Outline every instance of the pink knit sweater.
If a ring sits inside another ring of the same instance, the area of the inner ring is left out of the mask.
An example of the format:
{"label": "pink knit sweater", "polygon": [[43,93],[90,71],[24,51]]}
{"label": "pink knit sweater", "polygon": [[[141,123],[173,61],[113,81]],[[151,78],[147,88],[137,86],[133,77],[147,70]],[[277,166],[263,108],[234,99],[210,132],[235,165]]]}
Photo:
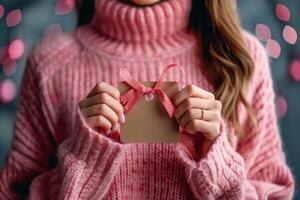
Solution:
{"label": "pink knit sweater", "polygon": [[230,123],[222,119],[221,133],[209,149],[207,154],[201,155],[201,137],[191,135],[182,129],[180,143],[176,144],[156,143],[122,144],[111,137],[88,127],[78,110],[78,102],[83,99],[97,82],[104,81],[116,87],[120,80],[119,67],[126,67],[137,80],[156,80],[166,65],[172,63],[184,65],[184,72],[172,70],[166,80],[180,81],[181,88],[188,84],[193,84],[210,91],[214,90],[203,69],[203,60],[199,55],[199,46],[197,38],[194,33],[188,30],[188,18],[191,7],[191,0],[168,0],[154,6],[136,8],[116,0],[96,0],[96,13],[93,23],[77,29],[73,32],[46,39],[38,44],[29,56],[23,80],[20,99],[15,126],[13,144],[6,163],[0,174],[0,199],[18,199],[24,197],[34,199],[177,199],[291,199],[294,191],[294,181],[290,170],[286,163],[274,110],[274,94],[268,59],[264,48],[255,37],[244,31],[245,42],[254,61],[255,74],[250,81],[247,98],[257,113],[258,121],[256,126],[252,125],[244,108],[240,107],[241,124],[248,135],[242,140],[238,140]]}

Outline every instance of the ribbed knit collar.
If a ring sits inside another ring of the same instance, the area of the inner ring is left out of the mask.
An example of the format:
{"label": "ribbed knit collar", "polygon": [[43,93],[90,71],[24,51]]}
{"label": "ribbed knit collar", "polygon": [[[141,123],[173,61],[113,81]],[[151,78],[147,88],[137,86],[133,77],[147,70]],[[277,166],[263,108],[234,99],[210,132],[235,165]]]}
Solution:
{"label": "ribbed knit collar", "polygon": [[95,0],[95,13],[92,24],[100,32],[110,38],[126,42],[143,42],[152,41],[175,33],[187,28],[188,24],[188,20],[192,2],[192,0],[167,0],[151,6],[139,7],[127,4],[119,0]]}

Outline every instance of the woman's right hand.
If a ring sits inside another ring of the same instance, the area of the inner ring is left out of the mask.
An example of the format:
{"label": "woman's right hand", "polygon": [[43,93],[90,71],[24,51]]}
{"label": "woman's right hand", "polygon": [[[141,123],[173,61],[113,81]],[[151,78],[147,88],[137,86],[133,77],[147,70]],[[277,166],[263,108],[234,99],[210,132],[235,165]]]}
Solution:
{"label": "woman's right hand", "polygon": [[104,82],[100,82],[94,86],[94,87],[89,93],[85,99],[79,102],[80,111],[85,118],[87,124],[92,128],[103,128],[106,134],[110,133],[110,130],[115,131],[119,129],[120,125],[119,123],[124,123],[125,119],[123,107],[120,103],[119,98],[120,100],[120,93],[118,89]]}

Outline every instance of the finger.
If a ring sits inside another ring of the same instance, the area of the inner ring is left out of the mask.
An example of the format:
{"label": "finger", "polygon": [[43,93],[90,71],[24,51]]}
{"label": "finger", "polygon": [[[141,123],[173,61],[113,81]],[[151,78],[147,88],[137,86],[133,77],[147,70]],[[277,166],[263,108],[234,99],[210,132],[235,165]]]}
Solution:
{"label": "finger", "polygon": [[102,93],[95,95],[84,100],[79,103],[80,108],[86,108],[95,105],[105,103],[103,104],[107,104],[119,117],[123,112],[123,107],[120,103],[119,101],[118,101],[114,98],[109,95],[110,94],[105,93]]}
{"label": "finger", "polygon": [[205,121],[196,119],[194,119],[190,121],[184,129],[189,132],[191,133],[202,132],[205,137],[210,140],[211,140],[217,137],[219,133],[220,129],[220,125],[219,124]]}
{"label": "finger", "polygon": [[176,108],[182,101],[183,101],[188,97],[200,97],[206,99],[215,99],[214,94],[207,91],[201,88],[191,84],[187,86],[177,93],[173,98],[173,100]]}
{"label": "finger", "polygon": [[92,90],[87,96],[87,98],[88,98],[97,94],[102,93],[107,93],[117,100],[119,100],[120,94],[119,90],[116,88],[104,82],[99,82],[101,83],[96,84]]}
{"label": "finger", "polygon": [[111,129],[112,125],[110,121],[105,117],[101,115],[97,115],[99,116],[95,116],[89,117],[85,119],[87,124],[91,127],[94,128],[98,127],[102,128],[106,130],[106,134]]}
{"label": "finger", "polygon": [[219,107],[221,107],[221,105],[212,100],[205,99],[197,97],[188,97],[177,107],[174,113],[175,117],[179,119],[180,118],[181,118],[184,113],[189,109],[195,108],[209,110],[219,110]]}
{"label": "finger", "polygon": [[82,114],[85,118],[93,116],[102,115],[110,121],[113,125],[117,123],[118,121],[118,117],[116,113],[108,106],[105,104],[99,104],[97,105],[96,105],[81,109]]}
{"label": "finger", "polygon": [[[186,111],[181,118],[178,119],[179,123],[182,127],[185,127],[188,123],[190,121],[194,119],[197,119],[205,121],[214,122],[220,122],[221,118],[221,114],[218,112],[217,111],[203,110],[203,117],[201,109],[190,109]],[[201,115],[202,116],[202,120],[201,117]]]}

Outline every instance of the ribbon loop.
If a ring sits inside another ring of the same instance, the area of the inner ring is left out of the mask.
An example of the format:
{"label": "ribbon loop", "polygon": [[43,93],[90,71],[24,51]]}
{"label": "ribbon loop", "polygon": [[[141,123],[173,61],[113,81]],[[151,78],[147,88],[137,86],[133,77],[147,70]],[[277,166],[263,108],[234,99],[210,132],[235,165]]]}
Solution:
{"label": "ribbon loop", "polygon": [[163,80],[167,74],[170,68],[176,67],[180,67],[178,65],[174,64],[169,64],[163,71],[155,85],[154,88],[144,86],[144,85],[132,77],[129,73],[125,68],[121,68],[120,71],[120,75],[125,81],[128,85],[132,87],[132,89],[128,90],[128,91],[121,95],[120,100],[124,107],[124,109],[125,113],[129,112],[134,106],[138,101],[141,96],[144,95],[157,93],[159,95],[160,99],[170,118],[172,118],[173,115],[175,110],[174,106],[171,101],[165,93],[160,87],[161,84]]}

